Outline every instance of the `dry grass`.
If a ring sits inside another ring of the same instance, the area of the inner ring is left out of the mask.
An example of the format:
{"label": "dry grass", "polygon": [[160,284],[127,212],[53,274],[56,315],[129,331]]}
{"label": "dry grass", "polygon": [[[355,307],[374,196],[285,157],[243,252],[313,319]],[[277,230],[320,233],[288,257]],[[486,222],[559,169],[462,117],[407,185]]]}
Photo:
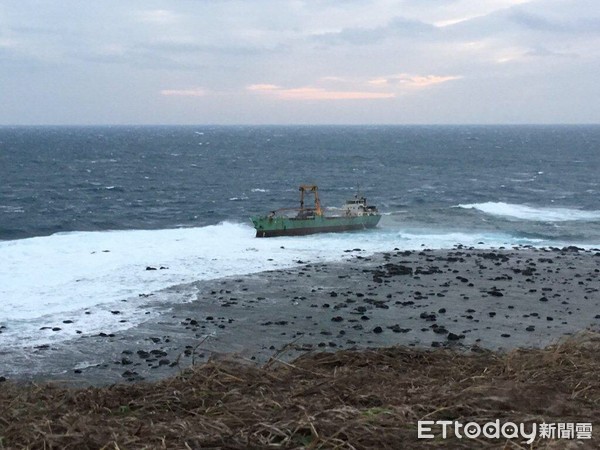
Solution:
{"label": "dry grass", "polygon": [[344,351],[307,355],[289,363],[273,360],[262,368],[231,361],[213,361],[156,384],[117,385],[101,388],[66,388],[51,384],[19,386],[6,382],[0,384],[0,448],[72,449],[191,448],[303,448],[378,449],[395,448],[558,448],[599,448],[598,438],[583,442],[539,440],[532,445],[509,441],[451,439],[417,440],[416,426],[419,419],[454,419],[483,423],[494,419],[517,422],[592,422],[596,428],[600,406],[600,335],[586,332],[564,343],[541,350],[517,350],[504,355],[485,351],[467,354],[446,350],[424,351],[397,347],[368,351]]}

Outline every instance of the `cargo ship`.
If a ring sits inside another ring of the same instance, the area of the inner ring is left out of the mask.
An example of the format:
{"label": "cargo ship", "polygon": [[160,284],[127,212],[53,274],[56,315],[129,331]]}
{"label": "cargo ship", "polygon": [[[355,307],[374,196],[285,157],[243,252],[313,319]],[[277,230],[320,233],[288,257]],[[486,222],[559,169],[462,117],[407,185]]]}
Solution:
{"label": "cargo ship", "polygon": [[[366,229],[376,227],[381,217],[376,207],[367,205],[367,199],[357,193],[353,199],[346,201],[342,208],[337,210],[336,213],[326,214],[321,206],[318,193],[318,187],[314,185],[301,185],[299,189],[300,193],[300,208],[283,208],[275,211],[271,211],[268,215],[251,217],[256,233],[256,237],[294,236],[331,232],[337,232]],[[305,207],[305,194],[314,195],[314,206]]]}

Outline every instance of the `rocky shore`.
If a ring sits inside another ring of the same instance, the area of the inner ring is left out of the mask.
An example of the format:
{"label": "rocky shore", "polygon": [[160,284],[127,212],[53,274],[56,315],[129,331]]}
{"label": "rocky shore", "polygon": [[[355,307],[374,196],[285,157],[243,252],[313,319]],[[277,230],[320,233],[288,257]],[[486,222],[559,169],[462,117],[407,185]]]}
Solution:
{"label": "rocky shore", "polygon": [[63,344],[38,347],[24,353],[0,352],[0,380],[58,380],[95,385],[160,379],[177,374],[185,368],[212,359],[234,358],[262,364],[274,357],[289,361],[309,352],[344,349],[385,347],[399,345],[421,348],[451,347],[469,352],[480,349],[508,350],[520,347],[543,347],[580,330],[600,328],[600,249],[518,247],[480,250],[458,246],[450,250],[392,251],[368,256],[359,248],[347,250],[348,260],[337,263],[306,263],[299,260],[295,268],[196,283],[169,289],[166,295],[175,300],[182,289],[196,288],[198,298],[188,303],[168,302],[152,306],[161,313],[137,327],[120,332],[81,337]]}

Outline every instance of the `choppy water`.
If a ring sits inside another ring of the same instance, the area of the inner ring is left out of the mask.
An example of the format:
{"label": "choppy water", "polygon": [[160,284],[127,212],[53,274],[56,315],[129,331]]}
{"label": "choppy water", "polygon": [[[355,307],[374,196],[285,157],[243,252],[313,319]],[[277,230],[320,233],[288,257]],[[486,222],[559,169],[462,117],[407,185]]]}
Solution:
{"label": "choppy water", "polygon": [[[0,345],[23,346],[67,339],[76,335],[125,328],[144,319],[139,311],[147,293],[156,299],[163,288],[179,284],[294,265],[296,261],[335,260],[348,255],[343,250],[359,247],[369,252],[399,248],[444,248],[459,243],[483,247],[519,244],[600,246],[600,126],[404,127],[195,127],[0,127],[0,305]],[[385,214],[378,229],[365,232],[256,240],[247,216],[298,203],[298,184],[318,183],[325,206],[338,206],[354,194],[357,186]],[[61,331],[40,330],[41,326],[58,326]],[[187,301],[194,293],[185,291],[180,300]],[[147,271],[146,266],[167,267],[163,270]],[[113,315],[109,310],[118,308],[121,314]]]}

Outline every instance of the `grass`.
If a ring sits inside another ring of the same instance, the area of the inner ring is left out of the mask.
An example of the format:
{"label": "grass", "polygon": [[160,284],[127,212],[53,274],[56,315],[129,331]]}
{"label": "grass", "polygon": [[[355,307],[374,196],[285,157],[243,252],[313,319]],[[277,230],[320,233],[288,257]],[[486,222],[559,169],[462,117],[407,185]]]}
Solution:
{"label": "grass", "polygon": [[[427,350],[399,347],[370,350],[307,354],[288,364],[275,358],[261,368],[233,360],[212,361],[157,383],[120,384],[107,387],[73,388],[50,383],[22,385],[0,382],[0,448],[61,449],[89,449],[178,448],[185,449],[308,448],[312,449],[483,448],[513,449],[534,448],[566,448],[576,441],[539,439],[530,445],[515,440],[463,439],[417,439],[417,421],[446,419],[484,423],[493,420],[520,422],[592,422],[596,428],[600,407],[600,334],[585,332],[559,344],[542,349],[523,349],[505,353],[485,351],[462,353],[445,349]],[[599,448],[600,439],[592,435],[593,439],[579,442],[575,448]]]}

